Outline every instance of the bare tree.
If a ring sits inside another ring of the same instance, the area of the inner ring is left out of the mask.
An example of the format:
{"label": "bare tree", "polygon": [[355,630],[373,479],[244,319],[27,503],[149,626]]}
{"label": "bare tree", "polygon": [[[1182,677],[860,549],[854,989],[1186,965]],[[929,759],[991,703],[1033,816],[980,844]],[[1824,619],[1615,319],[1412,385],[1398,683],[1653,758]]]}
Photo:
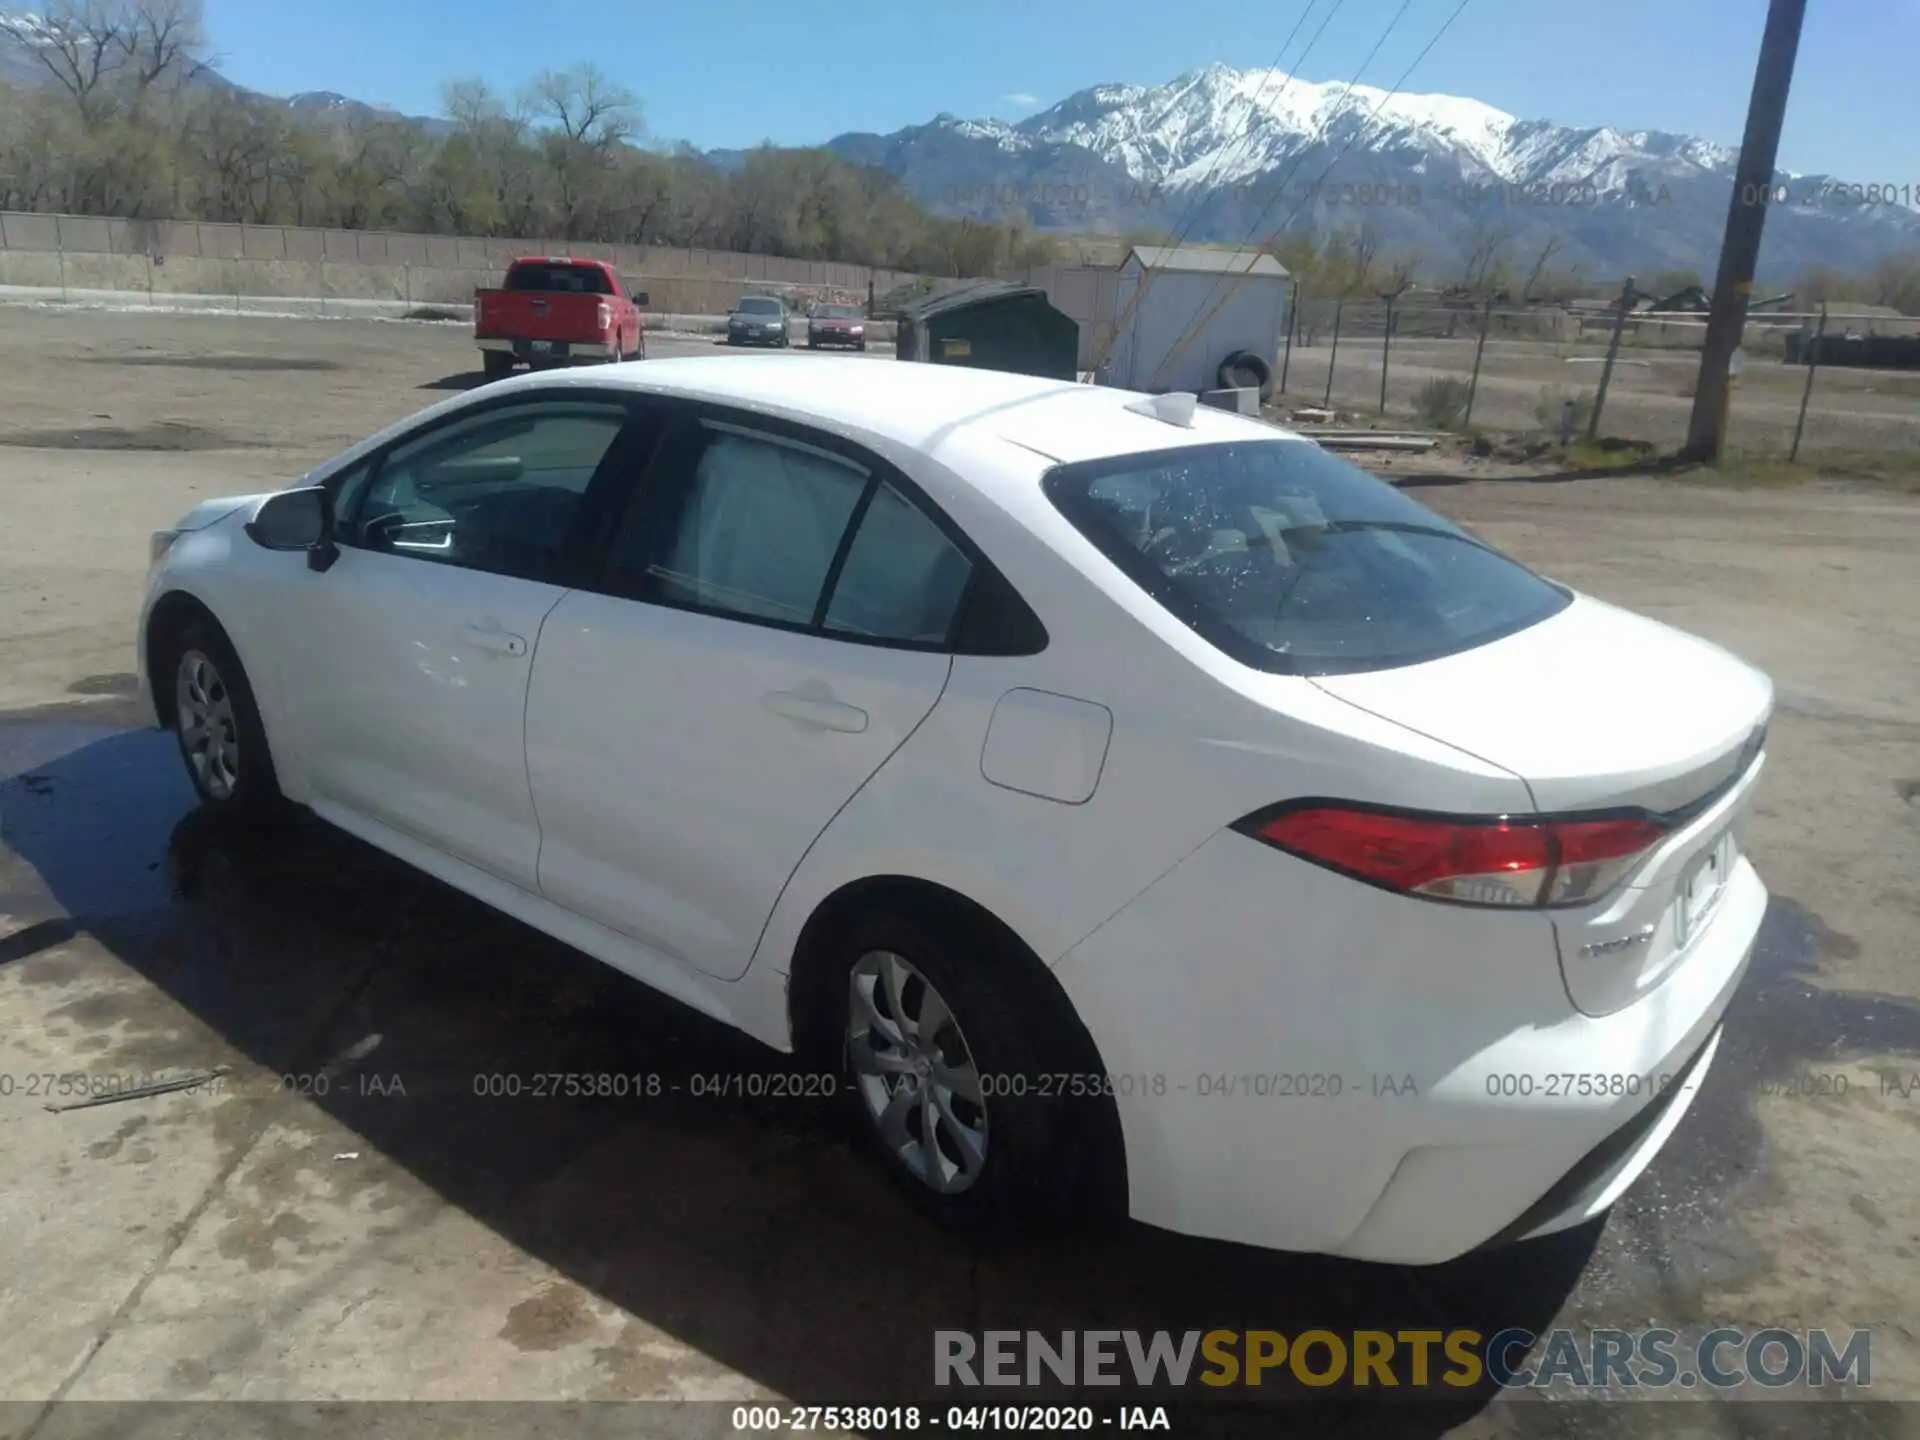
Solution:
{"label": "bare tree", "polygon": [[0,44],[45,71],[76,106],[84,122],[93,126],[110,110],[125,80],[136,98],[159,81],[189,79],[205,66],[197,56],[205,42],[199,0],[48,0],[39,15],[0,10]]}
{"label": "bare tree", "polygon": [[1887,256],[1876,265],[1872,276],[1874,303],[1889,306],[1907,315],[1920,314],[1920,248],[1909,249]]}
{"label": "bare tree", "polygon": [[1505,255],[1514,237],[1514,227],[1505,220],[1476,222],[1467,239],[1465,266],[1462,273],[1462,288],[1469,293],[1477,294],[1498,289],[1505,283]]}
{"label": "bare tree", "polygon": [[1370,293],[1373,268],[1379,257],[1381,238],[1372,216],[1366,216],[1353,233],[1348,246],[1348,256],[1351,268],[1350,285],[1353,290],[1362,293]]}
{"label": "bare tree", "polygon": [[1396,253],[1386,260],[1386,280],[1382,294],[1398,298],[1413,287],[1414,277],[1423,263],[1421,255],[1409,250]]}
{"label": "bare tree", "polygon": [[536,78],[523,97],[528,110],[543,127],[541,142],[556,193],[560,227],[566,238],[577,238],[600,226],[601,214],[609,209],[617,153],[640,129],[638,100],[631,91],[609,80],[597,67],[585,63],[561,72],[545,72]]}
{"label": "bare tree", "polygon": [[1532,267],[1522,292],[1522,302],[1526,303],[1532,299],[1540,280],[1553,256],[1559,251],[1563,244],[1563,238],[1557,231],[1550,234],[1544,243]]}
{"label": "bare tree", "polygon": [[526,98],[529,108],[568,141],[603,151],[640,133],[639,101],[632,91],[612,81],[593,64],[580,64],[561,72],[543,72],[529,85]]}
{"label": "bare tree", "polygon": [[126,23],[130,70],[141,92],[160,82],[177,83],[198,77],[209,65],[203,57],[206,41],[200,0],[139,0],[130,6]]}
{"label": "bare tree", "polygon": [[0,37],[12,51],[44,69],[77,106],[84,121],[96,119],[110,82],[127,61],[129,23],[123,7],[108,0],[49,0],[40,14],[0,11]]}

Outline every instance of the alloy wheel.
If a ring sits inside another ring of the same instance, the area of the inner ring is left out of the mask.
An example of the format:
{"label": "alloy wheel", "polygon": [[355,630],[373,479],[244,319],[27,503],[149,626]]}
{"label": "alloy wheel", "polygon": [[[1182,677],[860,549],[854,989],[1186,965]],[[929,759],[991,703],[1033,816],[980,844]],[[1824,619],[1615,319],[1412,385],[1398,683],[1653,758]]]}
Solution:
{"label": "alloy wheel", "polygon": [[988,1154],[988,1120],[979,1070],[949,1006],[925,976],[901,955],[888,951],[871,951],[858,958],[850,973],[847,1052],[860,1098],[884,1145],[915,1178],[937,1193],[948,1194],[966,1190],[978,1180]]}
{"label": "alloy wheel", "polygon": [[180,743],[190,765],[205,794],[215,800],[231,799],[239,783],[240,756],[238,730],[231,692],[213,660],[201,650],[189,649],[181,656],[176,673],[176,703]]}

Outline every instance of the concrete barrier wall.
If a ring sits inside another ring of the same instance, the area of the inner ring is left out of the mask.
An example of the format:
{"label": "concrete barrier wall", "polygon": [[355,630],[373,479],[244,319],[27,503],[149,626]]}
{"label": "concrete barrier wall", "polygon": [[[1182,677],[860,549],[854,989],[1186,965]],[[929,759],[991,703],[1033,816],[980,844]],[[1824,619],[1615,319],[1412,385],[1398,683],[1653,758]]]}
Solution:
{"label": "concrete barrier wall", "polygon": [[608,261],[634,289],[647,291],[651,313],[722,314],[752,290],[793,286],[801,299],[856,303],[919,278],[907,272],[714,250],[192,222],[154,221],[0,212],[0,287],[233,299],[289,299],[435,306],[470,305],[474,290],[497,284],[509,261],[521,255],[564,254]]}

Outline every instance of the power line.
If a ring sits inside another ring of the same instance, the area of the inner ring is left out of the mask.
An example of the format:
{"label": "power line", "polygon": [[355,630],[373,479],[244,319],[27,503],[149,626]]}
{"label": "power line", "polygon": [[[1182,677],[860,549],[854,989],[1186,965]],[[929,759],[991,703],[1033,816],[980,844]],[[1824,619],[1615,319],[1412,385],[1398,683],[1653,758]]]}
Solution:
{"label": "power line", "polygon": [[[1239,287],[1251,277],[1253,267],[1251,262],[1244,273],[1233,277],[1218,301],[1201,317],[1199,310],[1207,305],[1204,299],[1196,309],[1195,318],[1181,336],[1175,347],[1162,362],[1148,384],[1154,384],[1166,370],[1193,342]],[[1436,33],[1415,57],[1391,88],[1374,107],[1367,117],[1370,122],[1400,91],[1412,74],[1468,6],[1471,0],[1461,0]],[[1356,128],[1354,135],[1331,160],[1310,189],[1309,194],[1315,193],[1333,170],[1358,140],[1364,125]],[[1286,230],[1298,213],[1300,207],[1297,203],[1278,228],[1270,234],[1266,243],[1270,243]],[[1412,0],[1407,0],[1373,49],[1375,54],[1409,6]],[[1255,223],[1254,229],[1258,229],[1275,202],[1270,200]],[[1374,56],[1370,53],[1348,90],[1349,95],[1359,76]],[[1209,296],[1220,288],[1220,282],[1216,282]],[[1244,246],[1236,248],[1235,254],[1239,253]]]}
{"label": "power line", "polygon": [[[1310,0],[1280,49],[1250,104],[1248,119],[1239,136],[1216,153],[1214,164],[1197,187],[1193,190],[1171,237],[1174,248],[1182,245],[1202,212],[1207,188],[1223,163],[1227,152],[1245,146],[1260,118],[1259,102],[1274,73],[1279,71],[1285,52],[1319,0]],[[1106,361],[1119,335],[1143,298],[1150,283],[1150,275],[1143,269],[1140,283],[1092,362],[1096,373]],[[1293,63],[1296,68],[1303,63],[1346,0],[1336,0],[1303,52]],[[1175,104],[1170,104],[1161,116],[1161,122],[1172,114]],[[1294,75],[1287,71],[1289,82]]]}
{"label": "power line", "polygon": [[[1274,192],[1255,220],[1246,237],[1231,253],[1236,257],[1245,251],[1247,243],[1261,227],[1274,206],[1285,195],[1285,184],[1305,161],[1305,157],[1314,143],[1318,143],[1340,115],[1346,103],[1358,86],[1360,79],[1405,15],[1413,0],[1403,0],[1402,4],[1354,74],[1340,98],[1329,111],[1309,143],[1273,187]],[[1231,264],[1202,300],[1185,328],[1178,334],[1174,348],[1164,358],[1154,374],[1147,382],[1149,387],[1158,381],[1168,367],[1179,357],[1224,305],[1231,296],[1253,271],[1254,262],[1250,261],[1245,274],[1233,277]],[[1354,135],[1323,171],[1319,181],[1307,190],[1309,195],[1317,193],[1319,186],[1357,140],[1365,124],[1355,129]],[[1300,205],[1305,203],[1304,196],[1278,228],[1270,235],[1269,242],[1263,242],[1261,248],[1285,231],[1299,211]],[[1399,88],[1397,84],[1395,89],[1384,96],[1367,118],[1371,120]],[[1210,310],[1206,308],[1208,303],[1220,289],[1222,282],[1227,282],[1227,288]],[[1416,66],[1427,51],[1423,50],[1414,62]],[[1206,309],[1205,318],[1201,318],[1202,309]],[[1461,0],[1463,9],[1467,0]],[[1431,50],[1431,40],[1427,48]]]}
{"label": "power line", "polygon": [[[1293,27],[1254,95],[1247,120],[1236,137],[1216,152],[1214,160],[1207,173],[1192,191],[1181,221],[1174,228],[1174,245],[1182,243],[1204,207],[1206,191],[1229,154],[1243,149],[1252,135],[1260,117],[1259,105],[1273,74],[1279,71],[1281,59],[1319,0],[1311,0]],[[1346,0],[1336,0],[1294,67],[1303,63]],[[1291,72],[1287,72],[1288,82],[1294,78]]]}

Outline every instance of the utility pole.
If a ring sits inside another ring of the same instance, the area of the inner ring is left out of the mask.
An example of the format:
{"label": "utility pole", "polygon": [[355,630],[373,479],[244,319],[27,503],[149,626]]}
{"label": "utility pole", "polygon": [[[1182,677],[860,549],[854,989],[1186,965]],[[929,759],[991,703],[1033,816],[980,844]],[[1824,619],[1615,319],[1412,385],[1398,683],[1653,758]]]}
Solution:
{"label": "utility pole", "polygon": [[1595,440],[1622,341],[1625,323],[1629,312],[1640,297],[1633,280],[1629,275],[1623,284],[1594,403],[1589,418],[1586,435],[1588,443]]}
{"label": "utility pole", "polygon": [[1730,204],[1683,457],[1718,464],[1724,450],[1729,397],[1729,364],[1742,339],[1768,203],[1773,197],[1773,181],[1779,141],[1806,8],[1806,0],[1770,0]]}
{"label": "utility pole", "polygon": [[1336,296],[1336,307],[1333,325],[1331,348],[1325,394],[1323,398],[1323,408],[1331,408],[1331,396],[1334,383],[1344,301],[1344,294]]}
{"label": "utility pole", "polygon": [[1463,429],[1470,428],[1472,412],[1477,394],[1477,388],[1494,300],[1489,295],[1482,306],[1472,374],[1462,424]]}
{"label": "utility pole", "polygon": [[1801,444],[1808,410],[1827,324],[1827,306],[1823,303],[1819,317],[1818,326],[1808,341],[1803,357],[1807,368],[1795,431],[1789,458],[1790,462],[1796,462]]}
{"label": "utility pole", "polygon": [[1394,318],[1395,293],[1382,296],[1385,301],[1385,311],[1383,335],[1383,346],[1380,387],[1380,413],[1384,414],[1387,407],[1388,366]]}

